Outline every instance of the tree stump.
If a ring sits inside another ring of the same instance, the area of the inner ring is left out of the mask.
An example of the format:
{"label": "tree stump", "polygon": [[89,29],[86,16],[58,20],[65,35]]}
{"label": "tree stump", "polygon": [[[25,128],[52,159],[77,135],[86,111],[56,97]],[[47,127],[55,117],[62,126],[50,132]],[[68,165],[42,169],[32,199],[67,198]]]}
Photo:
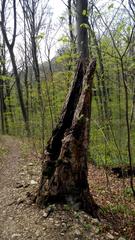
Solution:
{"label": "tree stump", "polygon": [[87,179],[87,152],[89,141],[89,135],[91,112],[92,90],[92,85],[93,77],[96,65],[96,61],[94,59],[88,66],[86,71],[84,74],[83,62],[79,62],[72,86],[63,108],[58,124],[54,130],[45,150],[44,155],[42,169],[42,174],[39,189],[36,202],[40,205],[46,205],[50,203],[69,203],[77,206],[90,214],[95,217],[97,217],[97,213],[98,207],[89,191],[89,187]]}

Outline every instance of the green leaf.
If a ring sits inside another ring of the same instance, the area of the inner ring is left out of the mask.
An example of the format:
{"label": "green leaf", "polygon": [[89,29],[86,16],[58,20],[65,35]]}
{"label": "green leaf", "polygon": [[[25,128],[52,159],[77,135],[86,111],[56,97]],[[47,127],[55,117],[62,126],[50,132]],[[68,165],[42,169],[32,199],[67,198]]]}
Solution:
{"label": "green leaf", "polygon": [[112,5],[111,3],[108,7],[108,10],[112,9],[114,6],[113,2]]}
{"label": "green leaf", "polygon": [[69,40],[67,36],[63,36],[59,39],[57,40],[60,41],[64,43],[70,42],[69,41]]}
{"label": "green leaf", "polygon": [[125,22],[122,21],[119,25],[117,29],[118,33],[119,33],[123,30],[125,26]]}
{"label": "green leaf", "polygon": [[43,33],[39,33],[39,35],[35,38],[39,40],[40,40],[44,38],[45,36],[46,35],[42,32]]}
{"label": "green leaf", "polygon": [[86,9],[84,9],[82,13],[83,16],[87,16],[88,18],[88,13]]}
{"label": "green leaf", "polygon": [[127,31],[129,34],[132,28],[132,26],[128,26],[127,29]]}
{"label": "green leaf", "polygon": [[85,23],[81,23],[83,24],[80,24],[80,28],[82,28],[89,29],[89,25]]}
{"label": "green leaf", "polygon": [[0,75],[0,79],[3,81],[9,81],[15,79],[13,77],[4,75]]}
{"label": "green leaf", "polygon": [[66,19],[64,16],[60,16],[59,18],[62,22],[63,21]]}

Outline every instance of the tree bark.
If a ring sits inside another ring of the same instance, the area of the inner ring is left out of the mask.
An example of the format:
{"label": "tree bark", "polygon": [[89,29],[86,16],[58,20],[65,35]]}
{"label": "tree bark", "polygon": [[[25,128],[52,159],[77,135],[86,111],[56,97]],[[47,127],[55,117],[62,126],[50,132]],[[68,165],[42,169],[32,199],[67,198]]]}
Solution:
{"label": "tree bark", "polygon": [[7,46],[10,56],[12,64],[15,77],[19,100],[24,122],[25,122],[25,127],[28,133],[29,133],[29,126],[27,112],[25,108],[25,102],[24,104],[23,94],[22,92],[20,79],[19,74],[17,68],[16,61],[14,53],[14,49],[16,37],[17,18],[16,9],[16,0],[13,0],[13,12],[14,16],[13,20],[14,20],[13,32],[13,36],[11,42],[10,44],[10,42],[7,35],[7,32],[5,24],[5,16],[6,0],[3,0],[2,3],[1,20],[2,20],[1,24],[1,28],[4,40]]}
{"label": "tree bark", "polygon": [[68,96],[66,101],[58,124],[54,130],[46,148],[44,153],[44,157],[42,169],[42,174],[41,178],[40,185],[37,197],[37,203],[41,205],[45,205],[56,202],[69,203],[75,205],[79,208],[84,210],[92,215],[97,217],[97,213],[98,207],[89,191],[89,187],[87,179],[87,150],[89,142],[89,137],[90,121],[91,111],[92,89],[92,82],[96,64],[95,60],[88,66],[85,77],[83,71],[83,64],[81,61],[78,66],[78,67],[71,90]]}
{"label": "tree bark", "polygon": [[87,30],[88,26],[88,0],[76,0],[76,15],[77,33],[77,44],[78,52],[80,55],[82,59],[88,59],[89,57],[88,40],[88,34]]}

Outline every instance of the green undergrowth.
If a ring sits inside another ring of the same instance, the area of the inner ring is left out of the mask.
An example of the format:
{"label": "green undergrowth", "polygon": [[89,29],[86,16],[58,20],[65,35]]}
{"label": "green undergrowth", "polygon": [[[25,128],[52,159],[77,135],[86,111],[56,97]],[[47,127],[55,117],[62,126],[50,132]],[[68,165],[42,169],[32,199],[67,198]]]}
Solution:
{"label": "green undergrowth", "polygon": [[[95,97],[93,94],[92,108],[92,112],[90,134],[90,143],[89,154],[88,158],[97,166],[110,167],[129,164],[127,149],[127,133],[125,117],[125,111],[124,92],[121,88],[122,93],[121,102],[121,119],[119,119],[119,110],[117,106],[117,89],[114,85],[111,91],[109,106],[111,109],[111,117],[101,122],[101,116],[99,116],[99,110],[97,110],[101,107],[97,105],[97,101],[98,95]],[[71,84],[73,77],[73,72],[65,71],[58,71],[53,73],[53,80],[51,79],[45,80],[43,75],[42,82],[42,90],[43,104],[44,108],[41,112],[39,101],[38,102],[37,84],[34,82],[29,94],[30,94],[31,104],[29,104],[29,115],[30,137],[37,152],[42,153],[50,137],[51,137],[52,131],[55,127],[59,119],[60,113]],[[27,136],[25,129],[19,104],[15,89],[13,88],[10,101],[14,114],[14,122],[12,121],[10,112],[6,113],[8,118],[9,132],[10,135],[19,136],[23,138]],[[135,166],[135,134],[134,130],[135,124],[134,122],[131,131],[131,143],[132,161]],[[27,151],[27,146],[23,146],[22,149],[23,155],[25,155]],[[94,80],[96,88],[96,77]],[[131,100],[129,98],[129,106]],[[7,100],[6,100],[8,105],[8,98]]]}
{"label": "green undergrowth", "polygon": [[8,152],[8,149],[2,146],[0,146],[0,158],[4,157]]}
{"label": "green undergrowth", "polygon": [[1,134],[0,137],[0,158],[2,158],[8,153],[8,149],[5,145],[3,140],[3,136]]}
{"label": "green undergrowth", "polygon": [[105,206],[101,208],[103,209],[101,210],[105,213],[122,214],[129,215],[130,215],[134,217],[135,217],[135,210],[132,209],[127,206],[128,205],[122,204],[113,205],[115,204],[110,204]]}

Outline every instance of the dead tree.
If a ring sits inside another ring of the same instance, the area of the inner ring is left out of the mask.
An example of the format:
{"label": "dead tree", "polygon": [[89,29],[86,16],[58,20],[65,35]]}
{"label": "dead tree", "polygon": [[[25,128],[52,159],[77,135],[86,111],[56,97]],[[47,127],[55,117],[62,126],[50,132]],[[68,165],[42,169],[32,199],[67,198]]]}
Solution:
{"label": "dead tree", "polygon": [[73,83],[72,87],[64,105],[59,122],[54,130],[46,148],[44,154],[42,169],[42,173],[39,190],[37,196],[36,202],[40,205],[46,205],[49,203],[59,202],[62,203],[69,203],[75,205],[89,213],[93,216],[97,216],[98,207],[93,198],[89,190],[89,187],[87,179],[87,150],[89,142],[90,117],[91,113],[92,87],[92,82],[96,64],[95,59],[87,68],[85,75],[82,61],[79,63],[78,67]]}

